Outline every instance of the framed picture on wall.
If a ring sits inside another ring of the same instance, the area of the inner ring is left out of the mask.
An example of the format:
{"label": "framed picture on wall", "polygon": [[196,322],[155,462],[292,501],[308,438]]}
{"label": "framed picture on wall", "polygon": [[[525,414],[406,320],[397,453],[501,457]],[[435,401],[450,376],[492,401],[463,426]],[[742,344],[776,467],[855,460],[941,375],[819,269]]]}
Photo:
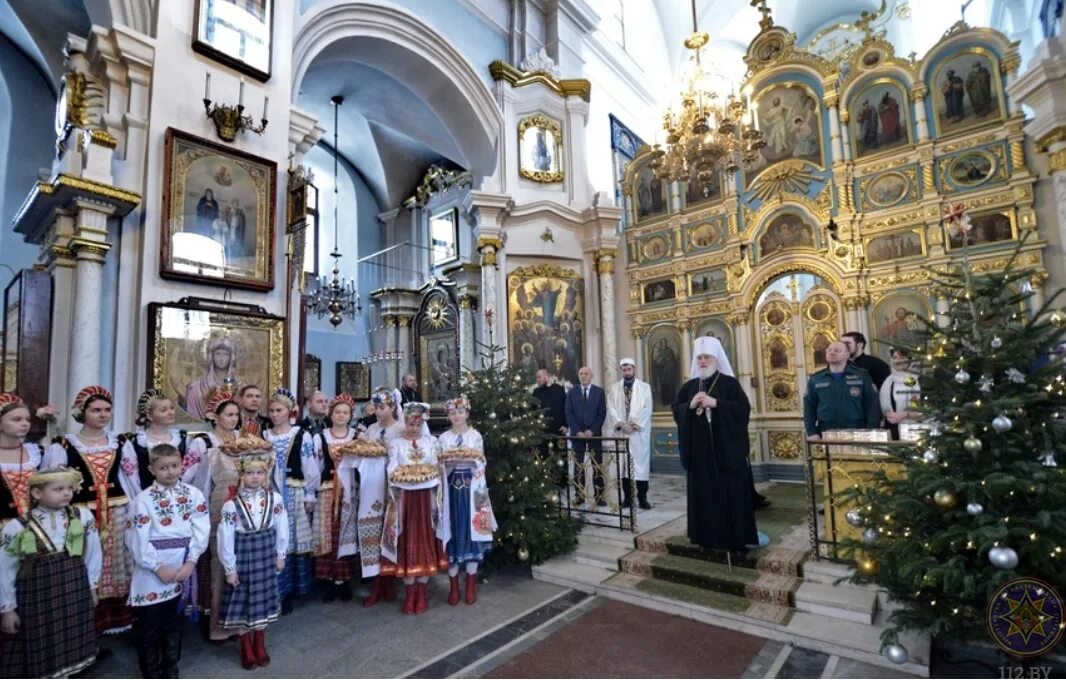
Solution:
{"label": "framed picture on wall", "polygon": [[357,400],[368,400],[370,396],[370,378],[368,366],[360,362],[336,362],[336,390],[337,394],[347,393]]}
{"label": "framed picture on wall", "polygon": [[160,277],[265,291],[274,288],[274,227],[276,163],[169,128],[166,133],[166,143],[161,246]]}
{"label": "framed picture on wall", "polygon": [[432,252],[432,266],[435,267],[458,260],[459,256],[458,247],[458,211],[455,207],[432,215],[429,221]]}
{"label": "framed picture on wall", "polygon": [[271,76],[273,15],[274,0],[197,0],[194,30],[193,50],[239,71],[259,81],[266,82]]}
{"label": "framed picture on wall", "polygon": [[302,392],[302,399],[308,398],[315,392],[321,390],[321,371],[322,363],[320,358],[312,354],[306,354],[304,360]]}
{"label": "framed picture on wall", "polygon": [[242,384],[257,384],[266,395],[285,384],[285,318],[267,314],[260,307],[186,297],[175,303],[149,303],[148,371],[147,386],[162,390],[177,406],[177,425],[205,424],[205,409],[210,394],[217,388],[235,389]]}

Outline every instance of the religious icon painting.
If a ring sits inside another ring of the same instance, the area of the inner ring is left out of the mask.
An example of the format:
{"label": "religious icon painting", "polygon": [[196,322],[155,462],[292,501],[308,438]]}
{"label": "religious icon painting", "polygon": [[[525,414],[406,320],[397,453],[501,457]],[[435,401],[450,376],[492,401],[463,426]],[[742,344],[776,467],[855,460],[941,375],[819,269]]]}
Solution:
{"label": "religious icon painting", "polygon": [[177,425],[204,425],[206,404],[210,394],[219,387],[234,390],[244,384],[257,384],[266,394],[285,384],[285,318],[267,315],[259,307],[191,298],[178,303],[150,303],[149,310],[148,366],[147,386],[162,390],[177,406]]}
{"label": "religious icon painting", "polygon": [[698,176],[698,170],[697,166],[692,166],[691,174],[684,182],[685,207],[690,208],[700,204],[713,202],[722,198],[722,178],[720,173],[716,172],[709,182],[700,182]]}
{"label": "religious icon painting", "polygon": [[720,245],[723,241],[722,231],[718,224],[712,221],[705,221],[690,226],[686,228],[688,247],[688,251],[697,251],[709,249]]}
{"label": "religious icon painting", "polygon": [[863,183],[865,187],[865,202],[869,208],[878,209],[890,207],[899,203],[907,196],[911,183],[907,176],[899,172],[888,172],[877,176],[871,181]]}
{"label": "religious icon painting", "polygon": [[519,172],[522,177],[541,183],[555,183],[563,181],[563,142],[561,126],[555,121],[540,113],[519,121],[518,130],[520,167]]}
{"label": "religious icon painting", "polygon": [[672,251],[670,237],[666,234],[660,233],[641,239],[639,243],[641,260],[645,262],[653,262],[664,258],[670,255]]}
{"label": "religious icon painting", "polygon": [[785,213],[777,216],[768,224],[759,240],[759,252],[762,259],[782,251],[796,249],[815,248],[815,232],[813,227],[800,215],[793,213]]}
{"label": "religious icon painting", "polygon": [[909,117],[908,100],[899,84],[887,77],[875,81],[850,100],[849,110],[851,114],[850,129],[857,158],[876,154],[909,144]]}
{"label": "religious icon painting", "polygon": [[923,320],[928,318],[932,311],[927,299],[915,293],[902,293],[887,296],[876,303],[871,311],[872,345],[870,351],[888,362],[890,358],[890,349],[895,346],[915,347],[919,344],[920,334],[925,327]]}
{"label": "religious icon painting", "polygon": [[508,358],[511,363],[522,364],[534,370],[543,368],[561,381],[578,382],[577,372],[584,361],[584,282],[579,272],[552,264],[538,264],[515,269],[507,277]]}
{"label": "religious icon painting", "polygon": [[457,334],[454,329],[449,331],[420,335],[419,360],[419,373],[422,395],[429,403],[442,405],[456,394],[459,379]]}
{"label": "religious icon painting", "polygon": [[998,65],[990,53],[982,49],[975,48],[942,61],[929,87],[934,105],[934,121],[938,135],[948,134],[998,121],[1003,117],[1004,105],[1001,78]]}
{"label": "religious icon painting", "polygon": [[675,280],[668,278],[649,282],[644,284],[643,289],[643,302],[646,304],[651,304],[673,300],[677,297]]}
{"label": "religious icon painting", "polygon": [[964,243],[969,246],[978,246],[1010,240],[1014,238],[1014,228],[1013,211],[1005,212],[1001,211],[986,214],[971,216],[971,230],[965,235],[960,231],[948,234],[948,244],[950,250],[963,247]]}
{"label": "religious icon painting", "polygon": [[948,167],[948,174],[952,183],[960,187],[968,187],[980,185],[986,181],[992,176],[997,165],[996,158],[986,151],[978,150],[958,155],[953,159]]}
{"label": "religious icon painting", "polygon": [[163,278],[266,291],[274,288],[274,228],[276,163],[169,128],[166,133],[166,142],[160,274]]}
{"label": "religious icon painting", "polygon": [[816,94],[806,86],[796,83],[787,83],[770,87],[757,97],[756,122],[766,144],[758,153],[756,162],[745,167],[746,172],[752,173],[778,162],[791,159],[804,160],[823,168],[821,114]]}
{"label": "religious icon painting", "polygon": [[682,356],[681,335],[677,328],[666,324],[653,327],[645,339],[646,366],[650,367],[649,382],[651,386],[654,410],[669,410],[677,396],[683,381],[683,373],[687,373],[689,367],[681,365]]}
{"label": "religious icon painting", "polygon": [[368,400],[370,396],[370,378],[368,366],[360,362],[346,362],[340,361],[335,364],[335,389],[338,394],[347,394],[358,400]]}
{"label": "religious icon painting", "polygon": [[869,238],[865,246],[866,259],[869,264],[874,264],[923,255],[922,239],[919,230],[910,230],[904,232],[890,234]]}
{"label": "religious icon painting", "polygon": [[311,396],[313,393],[322,389],[322,362],[320,358],[312,354],[306,354],[304,358],[303,380],[302,382],[301,401]]}
{"label": "religious icon painting", "polygon": [[690,297],[727,295],[726,278],[726,273],[725,269],[718,267],[695,272],[688,275],[689,291]]}
{"label": "religious icon painting", "polygon": [[668,183],[656,176],[649,164],[645,163],[636,173],[633,180],[631,197],[635,210],[636,221],[639,222],[666,214],[668,207],[667,193],[668,189]]}
{"label": "religious icon painting", "polygon": [[271,77],[272,36],[274,0],[197,0],[192,49],[264,83]]}

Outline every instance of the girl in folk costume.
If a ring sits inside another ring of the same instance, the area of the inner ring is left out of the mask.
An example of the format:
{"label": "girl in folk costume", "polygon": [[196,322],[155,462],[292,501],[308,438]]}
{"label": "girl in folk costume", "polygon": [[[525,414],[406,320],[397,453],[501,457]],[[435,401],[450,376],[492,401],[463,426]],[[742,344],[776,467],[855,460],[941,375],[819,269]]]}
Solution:
{"label": "girl in folk costume", "polygon": [[449,604],[455,606],[459,601],[459,568],[465,564],[466,580],[465,600],[468,605],[476,603],[476,576],[479,565],[492,547],[492,533],[497,527],[490,501],[487,486],[483,440],[481,435],[468,424],[470,403],[463,395],[445,403],[452,428],[439,436],[440,456],[447,472],[445,487],[445,505],[448,509],[451,537],[447,543],[450,583]]}
{"label": "girl in folk costume", "polygon": [[0,529],[7,521],[27,515],[30,508],[30,478],[40,465],[42,457],[40,446],[29,444],[24,441],[31,427],[30,409],[17,394],[3,393],[0,397]]}
{"label": "girl in folk costume", "polygon": [[138,488],[142,490],[148,488],[155,481],[149,469],[149,450],[155,446],[162,444],[168,444],[175,447],[184,458],[187,448],[187,432],[171,427],[176,419],[175,404],[159,390],[152,388],[142,393],[138,399],[136,421],[137,431],[126,435],[123,456],[137,459],[137,476]]}
{"label": "girl in folk costume", "polygon": [[0,677],[66,677],[87,668],[96,658],[98,651],[93,615],[102,563],[101,547],[95,519],[88,509],[71,507],[71,501],[83,479],[77,470],[58,468],[34,473],[29,482],[33,508],[4,525],[0,539]]}
{"label": "girl in folk costume", "polygon": [[266,649],[265,627],[279,617],[281,607],[278,589],[278,574],[284,570],[289,537],[288,518],[281,495],[270,487],[269,477],[273,461],[270,444],[256,436],[244,433],[235,445],[244,451],[237,461],[241,476],[240,485],[224,505],[217,535],[217,550],[225,570],[226,586],[219,617],[221,625],[240,634],[242,666],[246,669],[268,665],[271,661]]}
{"label": "girl in folk costume", "polygon": [[340,555],[359,555],[363,578],[375,577],[372,591],[363,604],[367,608],[383,598],[389,601],[395,600],[395,577],[381,577],[381,540],[386,502],[388,445],[404,431],[403,425],[394,419],[394,396],[388,390],[374,394],[375,422],[356,440],[342,448],[343,459],[340,465],[341,474],[352,477],[353,495],[359,502],[354,509],[356,517],[356,531],[348,534],[342,532],[338,549]]}
{"label": "girl in folk costume", "polygon": [[[213,425],[212,431],[197,434],[189,444],[183,463],[183,481],[197,487],[208,501],[211,533],[217,530],[223,505],[238,482],[237,453],[228,451],[226,445],[235,441],[240,423],[240,408],[233,394],[223,389],[214,389],[206,400],[206,420]],[[209,548],[208,553],[197,562],[200,584],[198,604],[201,610],[209,613],[207,635],[210,640],[219,641],[227,639],[233,635],[219,624],[219,606],[225,586],[225,573],[217,555]]]}
{"label": "girl in folk costume", "polygon": [[291,596],[309,593],[313,578],[312,552],[313,540],[310,517],[315,505],[317,488],[320,475],[313,438],[300,428],[292,425],[293,419],[298,416],[295,397],[286,388],[280,388],[268,399],[268,415],[272,424],[271,428],[263,432],[263,436],[272,446],[275,457],[272,481],[275,490],[281,494],[288,514],[289,526],[288,555],[283,572],[279,573],[279,593],[282,600],[282,614],[292,611]]}
{"label": "girl in folk costume", "polygon": [[419,402],[409,402],[404,405],[405,427],[404,435],[390,444],[388,465],[389,493],[382,544],[381,575],[394,575],[403,579],[406,586],[403,610],[405,614],[422,614],[428,609],[426,590],[429,577],[450,565],[444,547],[448,540],[448,513],[442,510],[444,500],[437,454],[438,443],[432,436],[423,434],[422,429],[429,406]]}
{"label": "girl in folk costume", "polygon": [[340,543],[352,544],[355,540],[356,526],[352,506],[354,479],[352,469],[341,469],[344,456],[341,449],[355,438],[355,431],[349,427],[355,404],[350,395],[342,394],[337,396],[328,404],[326,419],[330,426],[315,437],[316,453],[321,466],[321,473],[317,506],[313,516],[313,526],[315,541],[315,577],[325,582],[322,600],[328,603],[339,597],[342,601],[350,601],[352,596],[348,584],[353,576],[353,560],[350,552],[339,555]]}
{"label": "girl in folk costume", "polygon": [[129,503],[141,491],[137,479],[137,461],[124,446],[125,438],[105,430],[111,421],[113,398],[108,390],[100,386],[88,386],[77,392],[71,411],[73,419],[82,425],[80,431],[55,439],[45,453],[41,462],[43,468],[64,467],[78,469],[87,484],[76,492],[73,501],[74,505],[89,508],[94,514],[102,543],[103,562],[98,594],[100,601],[95,613],[98,631],[107,634],[122,632],[131,626],[133,614],[127,603],[134,566],[124,539],[127,530]]}

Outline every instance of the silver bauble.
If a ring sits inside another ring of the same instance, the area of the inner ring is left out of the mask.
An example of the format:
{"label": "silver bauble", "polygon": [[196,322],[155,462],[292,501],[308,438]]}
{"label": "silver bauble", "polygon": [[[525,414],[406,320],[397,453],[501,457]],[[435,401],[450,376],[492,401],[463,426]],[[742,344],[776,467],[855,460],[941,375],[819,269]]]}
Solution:
{"label": "silver bauble", "polygon": [[990,344],[993,349],[999,349],[1003,344],[1002,340],[999,336],[995,336],[991,339]]}
{"label": "silver bauble", "polygon": [[931,464],[936,464],[939,460],[939,454],[933,449],[931,448],[926,450],[923,454],[923,459],[926,463]]}
{"label": "silver bauble", "polygon": [[530,554],[528,550],[524,548],[520,548],[517,552],[517,556],[520,561],[525,562],[529,560]]}
{"label": "silver bauble", "polygon": [[865,544],[872,544],[876,542],[879,538],[880,534],[876,529],[872,528],[867,528],[862,534],[862,538]]}
{"label": "silver bauble", "polygon": [[1005,570],[1013,569],[1018,565],[1019,561],[1017,553],[1011,548],[1003,546],[995,546],[989,550],[988,556],[991,563],[998,568]]}
{"label": "silver bauble", "polygon": [[1010,430],[1012,427],[1012,421],[1007,417],[1003,415],[999,415],[993,419],[992,424],[993,429],[998,433],[1003,433]]}
{"label": "silver bauble", "polygon": [[894,664],[902,664],[907,662],[909,657],[907,650],[901,645],[893,643],[885,647],[884,652],[885,657]]}
{"label": "silver bauble", "polygon": [[980,439],[971,436],[963,441],[963,446],[966,451],[971,454],[977,454],[983,449],[983,445]]}
{"label": "silver bauble", "polygon": [[961,384],[967,384],[970,380],[970,374],[964,369],[960,369],[955,375],[955,381]]}
{"label": "silver bauble", "polygon": [[983,506],[979,503],[975,502],[971,502],[967,504],[966,509],[967,513],[973,516],[980,516],[983,512]]}
{"label": "silver bauble", "polygon": [[845,517],[846,521],[852,526],[858,527],[864,525],[864,521],[862,516],[858,509],[851,509],[846,512]]}

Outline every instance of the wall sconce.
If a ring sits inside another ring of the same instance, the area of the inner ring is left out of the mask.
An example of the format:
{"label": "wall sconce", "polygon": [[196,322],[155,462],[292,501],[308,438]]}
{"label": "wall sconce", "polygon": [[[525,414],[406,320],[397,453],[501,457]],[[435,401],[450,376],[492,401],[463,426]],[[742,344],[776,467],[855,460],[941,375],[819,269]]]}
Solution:
{"label": "wall sconce", "polygon": [[206,116],[214,122],[218,136],[226,142],[233,142],[238,132],[247,130],[261,135],[268,124],[267,115],[269,104],[269,97],[265,97],[262,117],[259,126],[255,126],[252,117],[244,114],[244,78],[240,80],[239,103],[235,106],[223,104],[212,104],[210,97],[210,85],[211,75],[208,71],[205,82],[205,94],[203,100]]}

